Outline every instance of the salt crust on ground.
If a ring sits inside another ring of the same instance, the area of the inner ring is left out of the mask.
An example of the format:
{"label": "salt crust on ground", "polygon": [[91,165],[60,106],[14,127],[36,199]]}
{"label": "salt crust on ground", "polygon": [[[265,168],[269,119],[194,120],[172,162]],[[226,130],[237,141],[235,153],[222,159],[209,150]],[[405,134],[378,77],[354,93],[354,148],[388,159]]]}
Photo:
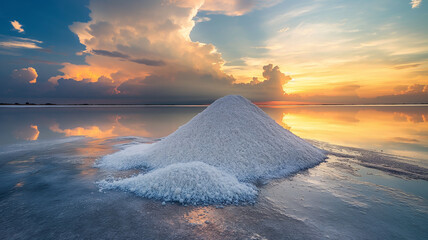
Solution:
{"label": "salt crust on ground", "polygon": [[234,176],[218,170],[216,168],[201,162],[183,163],[173,164],[166,167],[154,170],[146,174],[141,174],[137,176],[116,181],[111,182],[105,181],[100,182],[100,186],[105,189],[119,189],[132,192],[140,196],[148,198],[166,201],[175,201],[184,204],[191,204],[195,205],[202,204],[234,204],[254,202],[257,195],[257,191],[254,186],[246,183],[240,183]]}
{"label": "salt crust on ground", "polygon": [[[139,144],[104,157],[97,163],[98,167],[122,170],[137,168],[160,169],[171,171],[178,167],[183,171],[182,166],[175,165],[174,168],[164,168],[172,164],[192,162],[202,162],[209,165],[226,174],[232,175],[242,182],[251,182],[285,176],[303,169],[312,167],[323,161],[325,157],[323,152],[279,125],[259,108],[248,100],[240,96],[233,95],[220,98],[173,133],[160,141],[152,144]],[[128,189],[130,183],[124,179],[110,185],[124,189]],[[191,199],[210,199],[213,197],[196,192],[192,192]],[[197,181],[193,179],[197,176],[192,174],[193,178],[182,176],[187,183],[181,182],[181,184],[196,185]],[[166,193],[155,191],[151,193],[139,194],[146,196],[162,196]],[[141,189],[133,192],[142,192],[145,185],[142,185]],[[212,193],[216,191],[209,190],[204,193]],[[171,186],[175,186],[175,182],[170,182]],[[226,188],[218,188],[217,190],[226,190]],[[227,195],[222,191],[219,195]],[[142,174],[141,179],[147,179]],[[164,197],[159,199],[173,199]],[[138,185],[134,185],[136,190]]]}

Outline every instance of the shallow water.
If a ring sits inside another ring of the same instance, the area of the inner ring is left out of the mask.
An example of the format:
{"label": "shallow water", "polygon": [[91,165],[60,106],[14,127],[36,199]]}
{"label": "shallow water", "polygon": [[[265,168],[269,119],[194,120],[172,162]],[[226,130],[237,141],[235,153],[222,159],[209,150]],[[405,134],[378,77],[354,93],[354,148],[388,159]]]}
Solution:
{"label": "shallow water", "polygon": [[40,107],[20,108],[0,107],[0,228],[1,235],[8,239],[70,239],[83,238],[194,239],[424,239],[428,237],[428,183],[426,179],[428,162],[428,106],[308,106],[268,107],[262,108],[279,123],[301,137],[314,140],[313,143],[329,152],[329,159],[316,167],[287,178],[275,180],[261,186],[257,203],[250,206],[182,206],[174,203],[162,206],[160,202],[140,198],[130,193],[115,191],[100,192],[95,182],[105,178],[133,175],[139,171],[115,172],[93,168],[94,161],[98,158],[134,143],[155,141],[169,134],[205,108],[202,107],[115,107]]}

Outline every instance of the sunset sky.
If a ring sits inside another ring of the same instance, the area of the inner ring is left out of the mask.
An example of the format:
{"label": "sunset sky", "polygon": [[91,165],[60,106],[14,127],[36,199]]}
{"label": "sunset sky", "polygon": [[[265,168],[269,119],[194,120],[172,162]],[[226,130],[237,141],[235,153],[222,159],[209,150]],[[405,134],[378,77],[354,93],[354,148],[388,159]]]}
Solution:
{"label": "sunset sky", "polygon": [[138,103],[189,104],[208,103],[227,94],[240,94],[256,102],[283,101],[290,103],[428,103],[428,3],[424,0],[357,0],[353,1],[323,0],[205,0],[161,0],[157,1],[139,0],[62,0],[28,1],[15,0],[0,2],[0,102],[109,103]]}

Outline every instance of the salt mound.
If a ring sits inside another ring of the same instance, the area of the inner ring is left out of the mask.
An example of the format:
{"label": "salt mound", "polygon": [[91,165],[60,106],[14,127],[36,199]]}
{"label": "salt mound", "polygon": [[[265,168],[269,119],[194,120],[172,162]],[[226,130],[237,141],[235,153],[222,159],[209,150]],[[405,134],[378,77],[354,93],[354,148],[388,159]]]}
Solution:
{"label": "salt mound", "polygon": [[244,202],[253,202],[257,196],[257,192],[254,187],[249,184],[241,183],[233,176],[220,171],[214,167],[201,162],[191,162],[174,164],[155,170],[148,173],[129,178],[111,182],[104,181],[100,183],[101,187],[105,189],[119,189],[136,193],[138,195],[143,197],[166,201],[176,201],[185,204],[236,204]]}
{"label": "salt mound", "polygon": [[136,144],[138,145],[133,145],[126,148],[113,154],[104,156],[100,161],[95,163],[96,168],[97,167],[110,169],[125,170],[135,168],[149,167],[146,162],[140,160],[142,159],[139,156],[145,155],[147,151],[154,144]]}
{"label": "salt mound", "polygon": [[258,179],[266,179],[284,176],[316,165],[325,159],[323,152],[279,125],[258,107],[245,98],[240,96],[230,95],[217,100],[212,104],[176,131],[159,142],[150,145],[144,144],[123,150],[105,157],[99,162],[100,166],[124,169],[137,167],[160,168],[176,163],[199,161],[208,164],[237,177],[240,181],[254,181]]}

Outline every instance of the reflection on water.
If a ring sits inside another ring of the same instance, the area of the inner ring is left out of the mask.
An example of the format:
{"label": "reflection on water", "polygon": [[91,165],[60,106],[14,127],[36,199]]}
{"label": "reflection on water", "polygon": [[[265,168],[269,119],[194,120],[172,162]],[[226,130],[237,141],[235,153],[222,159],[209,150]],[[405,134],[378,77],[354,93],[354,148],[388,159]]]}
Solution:
{"label": "reflection on water", "polygon": [[68,108],[4,108],[0,107],[0,145],[21,142],[24,140],[38,140],[55,139],[60,137],[79,136],[83,136],[93,138],[105,138],[123,136],[137,136],[157,138],[166,136],[191,119],[191,118],[204,109],[203,107],[172,107],[146,108],[126,107],[120,108],[116,107]]}
{"label": "reflection on water", "polygon": [[50,130],[57,133],[63,133],[66,137],[73,136],[83,136],[93,138],[105,138],[117,136],[118,135],[113,134],[113,132],[115,128],[115,126],[113,126],[109,129],[105,130],[101,130],[98,126],[90,126],[86,128],[82,127],[78,127],[71,129],[60,129],[58,124],[56,124],[48,128],[50,129]]}
{"label": "reflection on water", "polygon": [[[263,106],[264,110],[283,127],[304,138],[327,142],[334,144],[375,150],[420,159],[428,159],[428,106],[277,106],[273,107]],[[59,108],[0,108],[0,144],[16,143],[24,140],[31,141],[39,139],[52,139],[60,137],[81,136],[99,139],[122,136],[138,136],[156,138],[167,136],[198,113],[205,107],[125,107]]]}
{"label": "reflection on water", "polygon": [[[170,134],[205,108],[199,107],[157,107],[25,108],[0,108],[0,231],[4,239],[83,239],[357,239],[427,239],[428,203],[427,180],[399,177],[384,170],[380,153],[368,154],[363,150],[333,146],[328,160],[315,167],[287,178],[275,180],[259,187],[259,196],[256,204],[248,206],[186,206],[168,203],[164,207],[160,202],[117,191],[100,192],[95,182],[110,177],[122,177],[138,174],[139,170],[115,171],[93,168],[94,163],[98,158],[130,144],[150,142]],[[418,158],[426,163],[428,136],[427,117],[428,107],[385,106],[381,107],[355,106],[283,106],[262,108],[277,122],[301,137],[342,145],[379,150]],[[366,158],[365,162],[356,163],[355,159],[349,156],[361,156]],[[381,162],[382,168],[364,166]],[[400,164],[394,164],[401,169],[412,171]],[[120,136],[138,136],[124,138]],[[375,157],[377,161],[370,162]]]}
{"label": "reflection on water", "polygon": [[428,106],[319,106],[289,106],[291,107],[273,108],[264,108],[268,113],[289,130],[303,138],[312,139],[339,145],[355,147],[380,151],[410,157],[417,158],[421,160],[428,160]]}
{"label": "reflection on water", "polygon": [[214,209],[214,207],[210,206],[206,206],[208,207],[200,207],[192,209],[189,211],[184,213],[183,215],[184,223],[187,223],[193,225],[198,225],[211,224],[216,223],[217,227],[218,226],[222,225],[218,222],[220,220],[219,216],[216,216]]}
{"label": "reflection on water", "polygon": [[37,125],[29,125],[31,126],[26,126],[15,131],[14,134],[17,139],[30,141],[34,141],[38,139],[40,132]]}

